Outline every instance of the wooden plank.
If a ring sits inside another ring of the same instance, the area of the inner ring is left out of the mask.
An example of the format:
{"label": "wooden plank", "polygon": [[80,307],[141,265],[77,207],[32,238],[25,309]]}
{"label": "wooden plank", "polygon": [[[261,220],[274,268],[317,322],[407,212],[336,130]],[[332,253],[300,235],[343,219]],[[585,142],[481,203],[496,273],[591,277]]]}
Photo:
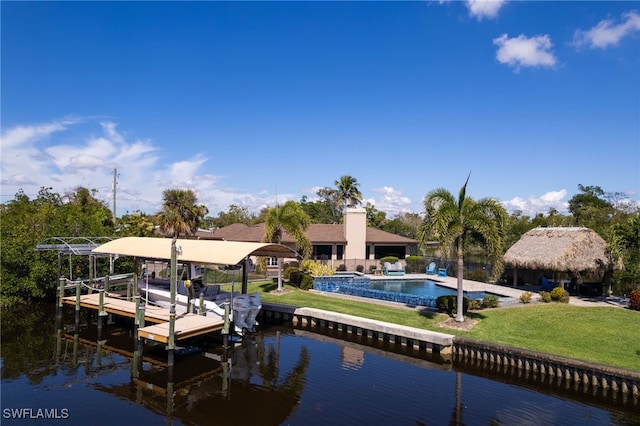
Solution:
{"label": "wooden plank", "polygon": [[[135,318],[135,302],[128,301],[123,299],[106,296],[105,294],[103,306],[104,311],[110,313],[131,318]],[[169,310],[166,308],[162,308],[151,306],[147,306],[145,310],[145,321],[153,322],[157,323],[162,322],[169,321]],[[95,310],[99,310],[99,293],[94,293],[80,296],[80,306],[86,308]],[[76,296],[69,296],[62,299],[63,303],[76,306]]]}
{"label": "wooden plank", "polygon": [[[189,313],[190,314],[184,314],[175,320],[175,340],[177,341],[200,335],[222,330],[224,324],[224,320],[219,318],[203,316]],[[138,329],[139,337],[163,343],[168,343],[169,333],[169,322],[156,324]]]}

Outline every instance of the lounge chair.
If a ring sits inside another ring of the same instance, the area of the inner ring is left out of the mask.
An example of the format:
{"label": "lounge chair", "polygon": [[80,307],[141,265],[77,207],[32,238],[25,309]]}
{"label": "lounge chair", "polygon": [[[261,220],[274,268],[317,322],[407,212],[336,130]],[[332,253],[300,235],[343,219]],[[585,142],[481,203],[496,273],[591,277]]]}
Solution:
{"label": "lounge chair", "polygon": [[555,286],[553,283],[549,282],[547,278],[544,276],[542,276],[541,281],[541,290],[543,291],[550,292]]}
{"label": "lounge chair", "polygon": [[440,277],[447,277],[447,271],[448,267],[444,267],[446,268],[438,268],[437,276]]}
{"label": "lounge chair", "polygon": [[404,275],[405,273],[405,269],[403,265],[398,261],[396,263],[392,264],[389,263],[391,262],[385,262],[384,265],[384,275]]}
{"label": "lounge chair", "polygon": [[433,262],[431,262],[426,269],[426,274],[429,275],[436,275],[436,264]]}

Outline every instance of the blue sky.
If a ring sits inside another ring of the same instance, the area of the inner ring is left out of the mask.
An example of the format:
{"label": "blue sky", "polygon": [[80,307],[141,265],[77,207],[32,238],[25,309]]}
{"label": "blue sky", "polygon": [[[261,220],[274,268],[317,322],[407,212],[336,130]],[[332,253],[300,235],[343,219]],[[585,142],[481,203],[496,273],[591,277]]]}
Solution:
{"label": "blue sky", "polygon": [[160,208],[164,188],[192,188],[213,217],[234,203],[256,213],[263,207],[287,200],[314,199],[317,188],[330,187],[344,174],[358,179],[364,199],[392,217],[399,212],[422,212],[422,199],[431,190],[442,187],[456,194],[471,171],[467,194],[473,198],[495,197],[511,211],[518,209],[526,214],[547,213],[550,207],[565,211],[567,202],[578,190],[578,185],[597,185],[609,192],[625,192],[632,201],[640,200],[640,2],[501,2],[423,1],[399,2],[1,2],[1,201],[10,201],[19,189],[34,197],[42,185],[63,193],[80,185],[97,190],[98,197],[112,206],[113,169],[117,169],[117,215],[139,210],[155,214]]}

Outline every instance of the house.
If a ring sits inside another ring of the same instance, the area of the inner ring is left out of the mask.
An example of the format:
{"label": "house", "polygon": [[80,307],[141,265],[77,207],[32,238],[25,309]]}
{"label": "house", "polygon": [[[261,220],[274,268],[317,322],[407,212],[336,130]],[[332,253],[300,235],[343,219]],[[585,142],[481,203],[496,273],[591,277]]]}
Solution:
{"label": "house", "polygon": [[[312,224],[308,226],[306,233],[312,245],[312,259],[329,263],[334,268],[344,264],[347,270],[355,270],[359,264],[368,272],[372,266],[381,268],[379,260],[386,256],[395,256],[401,259],[418,253],[418,241],[374,228],[366,226],[366,210],[362,208],[346,208],[343,224]],[[203,239],[221,239],[233,241],[261,242],[265,234],[265,224],[248,225],[237,223],[211,231],[198,231],[197,237]],[[295,249],[295,240],[290,234],[283,232],[281,243]],[[268,266],[275,266],[276,259],[269,259]]]}

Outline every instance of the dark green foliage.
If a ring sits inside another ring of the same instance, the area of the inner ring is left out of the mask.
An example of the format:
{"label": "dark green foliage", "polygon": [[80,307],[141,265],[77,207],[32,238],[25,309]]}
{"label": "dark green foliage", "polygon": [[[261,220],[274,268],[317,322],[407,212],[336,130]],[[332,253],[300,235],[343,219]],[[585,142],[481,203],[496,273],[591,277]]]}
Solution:
{"label": "dark green foliage", "polygon": [[302,273],[301,272],[297,266],[289,266],[284,270],[283,275],[284,279],[288,280],[290,284],[292,284],[298,286],[300,285],[302,277]]}
{"label": "dark green foliage", "polygon": [[637,310],[640,311],[640,290],[633,290],[630,295],[629,298],[629,308],[633,310]]}
{"label": "dark green foliage", "polygon": [[485,269],[476,269],[476,270],[464,274],[464,278],[466,279],[475,281],[480,282],[485,282],[485,283],[489,282],[489,275]]}
{"label": "dark green foliage", "polygon": [[469,310],[478,310],[482,309],[482,303],[480,300],[476,299],[471,299],[469,303]]}
{"label": "dark green foliage", "polygon": [[407,256],[406,259],[406,273],[416,273],[425,272],[425,267],[426,267],[424,258],[421,256]]}
{"label": "dark green foliage", "polygon": [[488,295],[483,298],[483,299],[481,304],[483,308],[497,308],[499,304],[499,297],[495,295]]}
{"label": "dark green foliage", "polygon": [[313,278],[312,276],[307,274],[303,274],[302,277],[300,284],[300,289],[304,290],[308,290],[313,288]]}
{"label": "dark green foliage", "polygon": [[[50,192],[50,188],[41,188],[36,198],[32,200],[22,192],[18,192],[13,200],[1,206],[2,222],[0,239],[2,246],[0,253],[0,279],[1,285],[0,304],[7,305],[28,300],[51,299],[55,297],[59,274],[88,277],[88,258],[84,256],[72,256],[70,260],[65,256],[58,272],[58,257],[55,251],[36,251],[36,245],[43,243],[51,243],[49,237],[64,237],[68,239],[75,237],[89,237],[112,236],[114,232],[111,213],[104,203],[94,198],[95,191],[79,187],[75,191],[65,195],[66,202],[63,203],[61,195]],[[99,258],[97,275],[104,275],[108,269],[108,261]]]}
{"label": "dark green foliage", "polygon": [[[449,315],[454,315],[457,311],[457,296],[453,295],[446,295],[444,296],[439,296],[436,300],[436,306],[440,312],[446,313]],[[470,299],[464,296],[463,301],[463,314],[467,312],[470,303]]]}

